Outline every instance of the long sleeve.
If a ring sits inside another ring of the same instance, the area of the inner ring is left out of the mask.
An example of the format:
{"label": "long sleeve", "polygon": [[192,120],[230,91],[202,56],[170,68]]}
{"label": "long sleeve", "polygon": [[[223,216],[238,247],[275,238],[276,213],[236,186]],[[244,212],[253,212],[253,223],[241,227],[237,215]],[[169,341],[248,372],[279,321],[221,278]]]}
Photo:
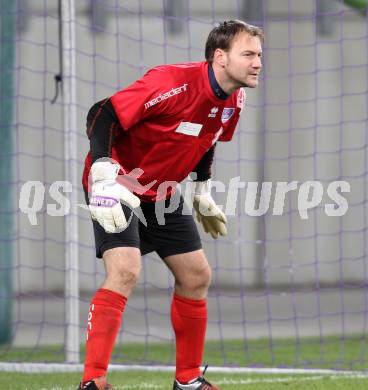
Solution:
{"label": "long sleeve", "polygon": [[90,150],[93,164],[98,159],[104,157],[111,157],[111,151],[116,132],[121,127],[118,118],[112,105],[111,100],[108,98],[99,102],[98,102],[91,107],[87,116],[87,134],[90,140]]}
{"label": "long sleeve", "polygon": [[213,161],[216,144],[214,144],[203,156],[202,158],[193,171],[197,174],[195,181],[205,181],[211,178],[211,169]]}

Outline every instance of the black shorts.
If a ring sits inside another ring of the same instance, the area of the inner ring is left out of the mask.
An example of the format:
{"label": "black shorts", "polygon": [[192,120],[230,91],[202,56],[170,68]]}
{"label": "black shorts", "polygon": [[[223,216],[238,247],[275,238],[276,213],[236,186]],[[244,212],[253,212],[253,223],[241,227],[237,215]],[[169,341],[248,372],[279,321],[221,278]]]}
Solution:
{"label": "black shorts", "polygon": [[[188,210],[181,195],[176,195],[178,207],[174,211],[164,214],[160,212],[164,206],[168,208],[171,199],[155,203],[149,203],[141,202],[141,208],[144,218],[139,217],[135,214],[127,206],[122,205],[127,221],[131,220],[128,226],[124,231],[118,233],[107,233],[97,221],[92,219],[95,239],[96,253],[97,258],[102,258],[104,251],[118,247],[135,247],[140,249],[142,255],[156,251],[158,255],[162,258],[172,255],[194,251],[202,248],[201,240],[194,220],[192,215]],[[86,194],[86,203],[88,204],[88,195]],[[159,210],[157,218],[155,210]]]}

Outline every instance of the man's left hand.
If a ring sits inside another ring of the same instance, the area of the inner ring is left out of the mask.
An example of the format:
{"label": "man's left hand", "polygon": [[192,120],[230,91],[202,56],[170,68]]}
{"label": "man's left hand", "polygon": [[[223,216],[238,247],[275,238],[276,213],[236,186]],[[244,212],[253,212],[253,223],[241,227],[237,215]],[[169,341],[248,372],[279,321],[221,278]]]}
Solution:
{"label": "man's left hand", "polygon": [[220,236],[218,235],[224,236],[227,234],[227,230],[226,226],[227,220],[226,216],[216,204],[210,193],[210,180],[204,182],[193,182],[194,186],[194,192],[193,205],[196,212],[196,218],[199,223],[201,223],[205,232],[210,234],[215,240]]}

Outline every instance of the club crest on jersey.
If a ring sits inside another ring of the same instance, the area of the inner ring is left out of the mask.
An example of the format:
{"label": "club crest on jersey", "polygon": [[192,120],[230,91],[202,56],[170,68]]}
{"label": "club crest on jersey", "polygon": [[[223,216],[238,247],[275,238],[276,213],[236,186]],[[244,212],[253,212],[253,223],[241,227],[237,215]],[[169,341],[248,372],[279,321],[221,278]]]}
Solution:
{"label": "club crest on jersey", "polygon": [[211,111],[208,116],[208,117],[213,118],[215,118],[218,111],[219,110],[218,107],[213,107],[211,110]]}
{"label": "club crest on jersey", "polygon": [[235,108],[231,108],[225,107],[223,110],[221,118],[222,123],[224,123],[226,122],[231,118],[235,111]]}

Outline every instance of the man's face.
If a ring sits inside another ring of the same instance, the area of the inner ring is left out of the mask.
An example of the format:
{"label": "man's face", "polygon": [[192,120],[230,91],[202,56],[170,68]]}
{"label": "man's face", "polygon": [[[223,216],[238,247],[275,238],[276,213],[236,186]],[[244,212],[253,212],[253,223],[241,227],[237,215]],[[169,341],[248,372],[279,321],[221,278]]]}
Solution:
{"label": "man's face", "polygon": [[231,80],[238,87],[246,87],[255,88],[258,84],[258,78],[262,65],[261,60],[262,50],[260,38],[256,36],[252,36],[245,32],[241,32],[235,36],[229,51],[224,53],[224,70],[229,80]]}

